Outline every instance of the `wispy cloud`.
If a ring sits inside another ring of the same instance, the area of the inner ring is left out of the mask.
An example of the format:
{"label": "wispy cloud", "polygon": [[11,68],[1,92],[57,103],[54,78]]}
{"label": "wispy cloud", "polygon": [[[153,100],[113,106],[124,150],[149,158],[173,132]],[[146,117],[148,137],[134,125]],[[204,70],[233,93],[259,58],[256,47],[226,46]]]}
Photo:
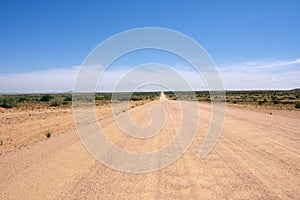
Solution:
{"label": "wispy cloud", "polygon": [[0,93],[10,93],[14,92],[21,93],[32,93],[55,92],[62,92],[71,90],[73,88],[73,84],[79,68],[77,65],[72,67],[56,68],[39,71],[30,72],[26,73],[12,74],[0,74]]}
{"label": "wispy cloud", "polygon": [[269,61],[263,60],[243,62],[227,64],[223,64],[219,65],[219,70],[223,78],[226,89],[289,89],[293,88],[300,87],[299,81],[300,73],[300,58],[292,60],[273,60]]}
{"label": "wispy cloud", "polygon": [[[253,61],[219,64],[219,71],[224,83],[225,89],[288,89],[300,87],[300,59],[292,60]],[[61,92],[73,90],[74,83],[79,69],[78,65],[73,67],[68,67],[48,69],[43,71],[38,71],[26,73],[12,74],[0,74],[0,93],[10,93],[14,92],[23,93]],[[169,71],[158,68],[147,67],[136,71],[132,73],[127,82],[123,82],[119,90],[127,90],[135,84],[137,85],[147,77],[154,82],[162,82],[168,85],[174,89],[183,90],[188,88],[184,87]],[[118,70],[110,70],[106,72],[99,83],[97,90],[102,91],[111,91],[115,89],[117,82],[126,76],[127,71],[122,68]],[[193,70],[189,70],[186,66],[182,67],[176,66],[174,69],[181,77],[189,83],[192,88],[196,90],[207,88],[204,83],[200,75]],[[147,90],[158,88],[152,84]]]}
{"label": "wispy cloud", "polygon": [[[105,72],[96,87],[96,91],[130,91],[134,88],[137,89],[142,86],[141,90],[145,89],[145,90],[169,88],[176,90],[201,89],[206,88],[199,74],[193,72],[185,69],[181,70],[175,69],[166,70],[162,68],[148,66],[148,67],[137,68],[136,70],[124,70],[124,68],[109,70]],[[74,67],[56,68],[40,71],[36,71],[28,73],[12,74],[0,74],[0,93],[31,93],[64,92],[73,90],[76,79],[80,68],[78,65]],[[88,72],[92,74],[99,72],[93,70]],[[86,78],[84,79],[87,80],[87,85],[89,85],[90,79]],[[186,79],[186,84],[181,81]],[[88,88],[93,88],[88,86]]]}
{"label": "wispy cloud", "polygon": [[300,70],[300,58],[293,60],[263,60],[251,61],[232,63],[227,63],[221,64],[219,65],[221,70],[224,71],[241,71],[251,73],[256,72],[254,73],[261,72],[280,72],[284,71],[287,72],[292,70],[296,70],[296,71]]}

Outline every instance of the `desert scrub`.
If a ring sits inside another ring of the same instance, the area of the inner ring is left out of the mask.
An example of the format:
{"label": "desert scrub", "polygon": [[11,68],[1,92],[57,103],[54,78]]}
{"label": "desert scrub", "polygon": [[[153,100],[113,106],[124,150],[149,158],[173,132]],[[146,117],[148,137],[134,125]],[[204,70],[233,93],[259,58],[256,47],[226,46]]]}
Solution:
{"label": "desert scrub", "polygon": [[275,99],[273,101],[274,104],[279,104],[280,103],[279,100]]}
{"label": "desert scrub", "polygon": [[62,103],[58,100],[52,100],[49,104],[50,106],[54,106],[54,107],[62,105],[60,104]]}
{"label": "desert scrub", "polygon": [[27,102],[29,99],[26,97],[19,97],[16,102]]}
{"label": "desert scrub", "polygon": [[68,96],[64,97],[64,100],[62,101],[72,101],[72,96]]}
{"label": "desert scrub", "polygon": [[47,102],[53,99],[54,99],[54,97],[49,95],[45,95],[43,96],[38,100],[41,101],[47,101]]}
{"label": "desert scrub", "polygon": [[134,97],[136,96],[130,98],[132,99],[130,100],[135,101],[139,101],[143,99],[140,97]]}
{"label": "desert scrub", "polygon": [[300,107],[300,102],[296,102],[298,103],[295,103],[295,108],[299,109]]}
{"label": "desert scrub", "polygon": [[45,134],[46,137],[49,138],[51,137],[51,132],[49,131],[48,130]]}
{"label": "desert scrub", "polygon": [[259,101],[258,104],[261,105],[265,103],[264,101]]}
{"label": "desert scrub", "polygon": [[3,97],[5,98],[0,99],[0,107],[7,108],[11,108],[16,106],[16,102],[13,98],[7,97]]}

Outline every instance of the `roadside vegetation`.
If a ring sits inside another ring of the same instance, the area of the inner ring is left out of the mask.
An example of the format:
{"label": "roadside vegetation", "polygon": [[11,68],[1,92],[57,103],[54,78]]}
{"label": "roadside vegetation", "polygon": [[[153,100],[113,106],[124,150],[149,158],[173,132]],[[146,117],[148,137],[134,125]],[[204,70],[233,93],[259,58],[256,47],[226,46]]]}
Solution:
{"label": "roadside vegetation", "polygon": [[[295,90],[277,91],[272,90],[266,91],[226,91],[226,98],[221,95],[215,95],[213,100],[222,101],[233,104],[264,106],[273,106],[283,108],[295,109],[300,110],[300,89],[293,89]],[[71,107],[73,98],[77,100],[83,97],[79,96],[73,96],[70,94],[27,94],[25,95],[0,95],[0,107],[7,109],[17,107],[27,106],[36,108],[43,107]],[[135,102],[133,106],[134,107],[141,105],[147,102],[160,99],[160,91],[156,92],[114,93],[97,93],[88,97],[84,101],[94,102],[97,107],[106,104],[111,103],[111,101],[117,102],[128,101]],[[189,100],[193,101],[210,102],[211,100],[209,91],[194,91],[196,92],[180,91],[176,92],[166,91],[165,94],[168,99],[173,100]]]}
{"label": "roadside vegetation", "polygon": [[[223,101],[233,104],[248,104],[260,106],[273,106],[283,108],[293,108],[300,109],[300,89],[293,89],[295,90],[278,91],[272,90],[268,90],[262,91],[264,90],[254,91],[226,91],[226,99],[221,96],[216,95],[214,100]],[[192,94],[192,92],[176,92],[176,93],[168,91],[169,92],[165,92],[167,98],[171,100],[191,100],[205,102],[211,102],[210,93],[207,91],[197,91]]]}
{"label": "roadside vegetation", "polygon": [[55,107],[59,106],[63,103],[59,100],[57,99],[52,100],[49,104],[50,106],[54,106]]}
{"label": "roadside vegetation", "polygon": [[[38,108],[45,107],[71,107],[73,98],[77,98],[74,100],[80,100],[81,96],[72,97],[72,94],[25,94],[23,95],[0,95],[0,107],[4,108],[23,107],[21,106]],[[112,101],[128,101],[136,102],[135,104],[136,106],[141,105],[146,102],[147,102],[159,99],[160,95],[160,92],[144,92],[128,93],[97,93],[89,97],[85,97],[85,101],[93,102],[94,100],[96,106],[100,106],[109,103]]]}
{"label": "roadside vegetation", "polygon": [[11,97],[2,97],[4,98],[0,98],[0,107],[5,108],[12,108],[16,106],[17,104],[16,99],[15,99]]}
{"label": "roadside vegetation", "polygon": [[42,96],[39,100],[40,101],[46,101],[47,102],[53,99],[54,99],[54,97],[50,95],[46,95]]}

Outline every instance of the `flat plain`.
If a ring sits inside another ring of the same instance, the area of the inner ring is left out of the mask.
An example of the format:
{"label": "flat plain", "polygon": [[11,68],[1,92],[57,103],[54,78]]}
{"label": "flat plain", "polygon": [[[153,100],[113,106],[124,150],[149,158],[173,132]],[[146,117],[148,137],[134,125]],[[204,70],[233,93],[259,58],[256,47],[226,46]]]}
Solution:
{"label": "flat plain", "polygon": [[[192,144],[182,157],[172,164],[158,171],[141,174],[126,173],[114,170],[102,164],[91,156],[82,144],[76,130],[70,105],[52,106],[41,104],[16,108],[0,108],[0,122],[1,126],[0,135],[1,142],[0,151],[0,199],[300,199],[300,110],[289,106],[285,109],[275,107],[246,105],[233,102],[227,105],[224,127],[221,135],[215,147],[209,155],[203,159],[198,158],[199,150],[209,126],[211,117],[211,106],[209,102],[199,102],[199,108],[200,116],[197,134]],[[129,112],[133,120],[141,125],[145,125],[151,122],[148,113],[151,107],[155,105],[163,106],[167,114],[167,120],[164,127],[159,134],[146,140],[131,138],[116,128],[109,103],[104,100],[95,106],[98,120],[102,123],[108,138],[121,148],[134,152],[146,152],[158,150],[171,141],[180,126],[180,103],[169,97],[163,101],[159,100],[156,93],[153,98],[141,99],[136,99],[129,106],[129,111],[125,110],[120,113]]]}

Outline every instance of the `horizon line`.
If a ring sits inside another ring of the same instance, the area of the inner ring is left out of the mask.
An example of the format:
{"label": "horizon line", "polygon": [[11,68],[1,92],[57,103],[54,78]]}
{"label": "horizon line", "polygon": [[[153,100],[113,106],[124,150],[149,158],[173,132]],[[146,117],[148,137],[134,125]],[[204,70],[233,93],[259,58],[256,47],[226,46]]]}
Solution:
{"label": "horizon line", "polygon": [[57,92],[23,92],[25,93],[20,92],[16,92],[2,93],[0,91],[0,95],[30,95],[49,94],[58,94],[56,95],[63,94],[86,94],[109,93],[135,93],[154,92],[212,92],[216,91],[235,92],[242,92],[261,91],[289,91],[300,90],[300,88],[295,88],[291,89],[234,89],[214,90],[161,90],[137,91],[131,92],[133,91],[98,91],[88,92],[74,93],[73,91]]}

